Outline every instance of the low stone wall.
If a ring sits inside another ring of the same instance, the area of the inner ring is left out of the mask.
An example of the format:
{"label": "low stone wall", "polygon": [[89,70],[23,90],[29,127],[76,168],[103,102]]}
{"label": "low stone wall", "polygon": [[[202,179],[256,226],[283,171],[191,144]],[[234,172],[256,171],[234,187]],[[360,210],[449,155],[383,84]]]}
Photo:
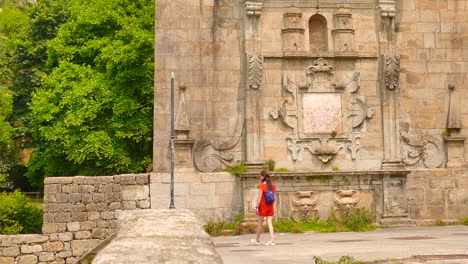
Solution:
{"label": "low stone wall", "polygon": [[406,195],[408,201],[410,217],[414,219],[456,219],[464,217],[468,217],[468,169],[422,169],[420,170],[414,170],[407,176]]}
{"label": "low stone wall", "polygon": [[[174,185],[175,207],[178,209],[189,209],[195,213],[200,219],[207,221],[211,220],[218,221],[228,221],[232,218],[234,213],[243,211],[242,188],[239,177],[224,172],[204,173],[196,172],[176,172],[174,175]],[[170,202],[170,173],[153,173],[151,176],[151,201],[152,209],[165,209],[169,208]]]}
{"label": "low stone wall", "polygon": [[117,217],[116,212],[122,210],[147,209],[151,207],[149,181],[149,174],[86,177],[82,176],[72,177],[50,177],[45,179],[44,186],[44,196],[43,235],[34,235],[26,236],[22,235],[2,236],[0,255],[0,264],[7,263],[73,263],[80,257],[104,239],[115,232],[117,225]]}
{"label": "low stone wall", "polygon": [[222,259],[217,253],[210,237],[203,230],[202,223],[194,215],[191,211],[183,209],[176,209],[174,210],[165,209],[159,210],[123,211],[119,218],[119,223],[118,234],[109,244],[99,251],[93,261],[96,264],[110,264],[137,263],[141,264],[160,263],[191,263],[218,264],[222,263]]}

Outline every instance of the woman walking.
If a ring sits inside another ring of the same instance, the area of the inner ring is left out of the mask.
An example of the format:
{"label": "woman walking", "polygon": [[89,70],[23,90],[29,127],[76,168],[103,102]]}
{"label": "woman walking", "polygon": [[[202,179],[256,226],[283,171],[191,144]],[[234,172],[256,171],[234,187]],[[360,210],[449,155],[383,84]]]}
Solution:
{"label": "woman walking", "polygon": [[275,245],[274,240],[274,231],[272,221],[274,215],[275,207],[274,198],[276,195],[276,185],[272,184],[272,182],[269,175],[266,171],[262,171],[259,176],[261,182],[258,186],[259,190],[257,198],[257,219],[256,236],[256,240],[252,239],[252,243],[259,244],[260,242],[260,236],[263,230],[263,221],[266,216],[270,237],[270,240],[265,245]]}

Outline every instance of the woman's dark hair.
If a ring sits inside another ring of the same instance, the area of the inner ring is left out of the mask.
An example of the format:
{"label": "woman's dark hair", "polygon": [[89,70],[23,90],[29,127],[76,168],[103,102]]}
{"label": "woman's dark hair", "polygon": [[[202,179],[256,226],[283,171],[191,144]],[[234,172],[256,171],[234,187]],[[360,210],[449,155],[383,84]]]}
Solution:
{"label": "woman's dark hair", "polygon": [[268,173],[269,172],[263,171],[260,172],[260,173],[268,187],[269,190],[273,189],[272,182]]}

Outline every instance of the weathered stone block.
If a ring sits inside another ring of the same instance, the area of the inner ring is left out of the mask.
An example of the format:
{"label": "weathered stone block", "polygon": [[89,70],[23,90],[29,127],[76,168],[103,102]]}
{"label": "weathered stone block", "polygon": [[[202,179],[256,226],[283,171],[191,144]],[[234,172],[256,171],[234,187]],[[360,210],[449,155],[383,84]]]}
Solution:
{"label": "weathered stone block", "polygon": [[99,239],[105,238],[104,237],[106,233],[105,234],[105,229],[103,228],[94,228],[92,231],[92,235],[91,233],[92,238]]}
{"label": "weathered stone block", "polygon": [[448,206],[448,218],[455,219],[464,218],[468,217],[468,205],[466,204],[462,205],[454,205]]}
{"label": "weathered stone block", "polygon": [[99,193],[107,193],[112,192],[112,186],[108,184],[104,185],[100,184],[102,185],[99,185],[98,190]]}
{"label": "weathered stone block", "polygon": [[93,185],[80,185],[78,189],[78,192],[81,193],[89,193],[94,192],[95,188]]}
{"label": "weathered stone block", "polygon": [[71,222],[67,223],[67,231],[73,232],[81,230],[80,229],[80,223],[78,222]]}
{"label": "weathered stone block", "polygon": [[89,212],[88,215],[88,220],[93,221],[99,219],[99,212]]}
{"label": "weathered stone block", "polygon": [[21,253],[24,254],[37,253],[42,251],[42,245],[38,244],[36,245],[22,245],[21,248]]}
{"label": "weathered stone block", "polygon": [[74,233],[74,238],[79,240],[91,238],[91,232],[89,231],[78,231]]}
{"label": "weathered stone block", "polygon": [[133,200],[142,200],[149,199],[149,186],[129,185],[131,186],[123,186],[121,192],[122,196],[122,200],[126,201]]}
{"label": "weathered stone block", "polygon": [[82,193],[82,198],[81,202],[85,204],[88,204],[93,203],[92,194],[90,193]]}
{"label": "weathered stone block", "polygon": [[37,256],[33,255],[23,255],[18,258],[18,264],[26,264],[37,263],[38,259]]}
{"label": "weathered stone block", "polygon": [[54,218],[55,222],[66,223],[70,221],[71,217],[71,213],[56,213],[54,216]]}
{"label": "weathered stone block", "polygon": [[55,197],[55,195],[50,195],[50,194],[48,195],[44,195],[44,202],[47,203],[55,203],[57,201]]}
{"label": "weathered stone block", "polygon": [[103,220],[97,220],[96,225],[96,227],[101,228],[107,228],[109,225],[109,221]]}
{"label": "weathered stone block", "polygon": [[69,185],[63,185],[61,189],[63,193],[77,193],[79,189],[78,187],[79,186],[75,184],[71,184]]}
{"label": "weathered stone block", "polygon": [[446,190],[434,189],[429,189],[425,191],[425,200],[426,204],[431,205],[445,205],[446,201]]}
{"label": "weathered stone block", "polygon": [[57,184],[61,184],[61,185],[65,184],[69,184],[73,183],[73,178],[71,177],[46,177],[44,180],[44,185]]}
{"label": "weathered stone block", "polygon": [[115,215],[113,211],[105,211],[100,213],[100,218],[106,220],[115,219]]}
{"label": "weathered stone block", "polygon": [[61,191],[60,186],[59,184],[49,184],[44,186],[44,194],[48,195],[53,194],[59,193]]}
{"label": "weathered stone block", "polygon": [[94,221],[84,221],[86,222],[81,222],[80,225],[80,230],[91,230],[96,227],[96,222]]}
{"label": "weathered stone block", "polygon": [[90,212],[92,211],[96,211],[97,209],[97,207],[95,203],[88,203],[86,206],[86,211]]}
{"label": "weathered stone block", "polygon": [[131,210],[136,209],[136,202],[134,201],[123,201],[122,204],[122,208],[126,210]]}
{"label": "weathered stone block", "polygon": [[111,210],[116,210],[121,208],[122,207],[121,202],[112,202],[114,203],[110,203],[108,207],[110,211]]}
{"label": "weathered stone block", "polygon": [[80,193],[70,193],[69,196],[69,200],[72,204],[73,203],[81,202],[82,196],[82,194]]}
{"label": "weathered stone block", "polygon": [[426,209],[426,214],[425,218],[434,219],[443,219],[447,218],[446,211],[446,207],[442,205],[437,205],[435,206],[427,206]]}
{"label": "weathered stone block", "polygon": [[15,259],[12,257],[0,257],[0,264],[15,264]]}
{"label": "weathered stone block", "polygon": [[[448,204],[451,205],[463,205],[468,204],[468,189],[454,189],[448,191]],[[467,213],[468,215],[468,210]]]}
{"label": "weathered stone block", "polygon": [[455,184],[456,188],[465,189],[467,189],[468,187],[468,177],[456,177],[455,180]]}
{"label": "weathered stone block", "polygon": [[408,204],[417,204],[421,205],[424,204],[424,190],[422,189],[407,189],[406,192]]}
{"label": "weathered stone block", "polygon": [[187,208],[190,209],[194,209],[211,208],[212,206],[212,201],[208,195],[193,195],[188,199],[187,204]]}
{"label": "weathered stone block", "polygon": [[137,208],[146,209],[150,208],[150,202],[146,200],[141,200],[143,201],[138,201],[136,205],[137,205]]}
{"label": "weathered stone block", "polygon": [[63,232],[58,234],[60,240],[63,241],[69,241],[73,240],[73,233],[71,232]]}
{"label": "weathered stone block", "polygon": [[93,193],[93,202],[96,203],[103,202],[105,199],[105,194],[101,193]]}
{"label": "weathered stone block", "polygon": [[55,260],[55,257],[53,253],[49,252],[43,252],[39,253],[39,261],[50,262]]}
{"label": "weathered stone block", "polygon": [[88,217],[87,219],[88,213],[86,212],[74,212],[71,216],[71,221],[78,222],[83,222],[88,220]]}
{"label": "weathered stone block", "polygon": [[100,211],[104,211],[108,210],[108,205],[110,205],[106,202],[100,202],[102,203],[97,203],[96,206],[96,210],[100,212]]}
{"label": "weathered stone block", "polygon": [[43,250],[49,252],[58,252],[62,250],[63,250],[63,242],[58,241],[56,242],[47,242],[42,245],[43,246]]}
{"label": "weathered stone block", "polygon": [[109,184],[113,182],[114,182],[114,176],[102,176],[100,177],[99,177],[101,185],[102,184]]}
{"label": "weathered stone block", "polygon": [[22,244],[39,243],[46,242],[49,238],[50,237],[46,235],[34,234],[20,234],[22,235],[17,235],[13,236],[13,242],[16,244]]}
{"label": "weathered stone block", "polygon": [[58,225],[55,223],[44,223],[42,226],[42,233],[46,234],[57,233],[58,231]]}
{"label": "weathered stone block", "polygon": [[58,253],[58,257],[61,258],[67,258],[72,256],[72,251],[70,250],[66,250],[68,251],[63,251]]}
{"label": "weathered stone block", "polygon": [[18,246],[12,246],[4,248],[3,249],[3,256],[10,257],[15,257],[20,255],[20,250]]}
{"label": "weathered stone block", "polygon": [[114,175],[115,183],[122,185],[132,185],[136,184],[135,177],[135,175],[116,175],[115,177]]}
{"label": "weathered stone block", "polygon": [[100,240],[89,239],[87,240],[75,240],[71,242],[72,254],[72,255],[76,257],[80,257],[82,256],[88,251],[92,248],[99,243]]}
{"label": "weathered stone block", "polygon": [[136,180],[136,184],[139,185],[147,185],[149,182],[149,174],[145,174],[143,175],[136,175],[135,180]]}

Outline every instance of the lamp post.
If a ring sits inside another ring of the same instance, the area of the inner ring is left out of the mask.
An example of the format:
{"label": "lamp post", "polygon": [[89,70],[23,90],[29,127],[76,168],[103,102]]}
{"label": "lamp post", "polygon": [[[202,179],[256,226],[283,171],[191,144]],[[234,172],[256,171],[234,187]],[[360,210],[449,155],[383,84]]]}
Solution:
{"label": "lamp post", "polygon": [[174,82],[175,76],[174,72],[171,72],[171,125],[170,141],[171,149],[171,167],[170,171],[171,175],[170,192],[170,204],[169,209],[175,209],[174,200],[174,153],[175,149],[174,142],[175,135],[174,126]]}

